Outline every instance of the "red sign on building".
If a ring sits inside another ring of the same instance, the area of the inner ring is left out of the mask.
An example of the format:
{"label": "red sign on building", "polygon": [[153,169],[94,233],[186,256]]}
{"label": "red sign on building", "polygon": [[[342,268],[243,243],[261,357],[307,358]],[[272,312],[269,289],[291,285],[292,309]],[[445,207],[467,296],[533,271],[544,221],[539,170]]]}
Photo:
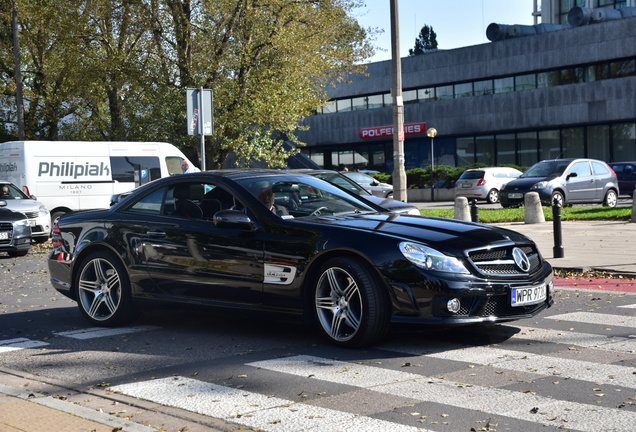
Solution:
{"label": "red sign on building", "polygon": [[[393,136],[394,132],[393,126],[387,126],[383,127],[368,128],[360,129],[359,134],[361,139],[380,138]],[[417,134],[422,134],[426,133],[426,123],[417,123],[413,124],[404,124],[404,135]]]}

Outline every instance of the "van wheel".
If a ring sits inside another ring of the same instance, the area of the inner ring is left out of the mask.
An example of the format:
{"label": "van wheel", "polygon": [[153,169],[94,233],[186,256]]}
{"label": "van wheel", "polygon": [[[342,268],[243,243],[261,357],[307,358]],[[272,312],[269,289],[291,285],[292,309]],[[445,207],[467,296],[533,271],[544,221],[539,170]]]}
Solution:
{"label": "van wheel", "polygon": [[61,211],[58,211],[51,213],[51,226],[53,227],[60,217],[66,213],[66,212]]}
{"label": "van wheel", "polygon": [[613,190],[609,190],[606,194],[606,195],[603,202],[603,206],[612,208],[616,207],[618,198],[616,192]]}

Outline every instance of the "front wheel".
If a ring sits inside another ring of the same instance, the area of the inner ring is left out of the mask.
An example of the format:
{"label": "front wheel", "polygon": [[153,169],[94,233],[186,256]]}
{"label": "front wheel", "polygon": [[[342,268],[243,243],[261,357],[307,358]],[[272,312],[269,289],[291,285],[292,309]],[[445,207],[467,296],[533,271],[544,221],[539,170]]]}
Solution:
{"label": "front wheel", "polygon": [[612,208],[616,207],[618,198],[617,193],[613,190],[609,190],[606,194],[606,195],[603,202],[603,206],[609,207]]}
{"label": "front wheel", "polygon": [[128,276],[125,267],[112,252],[101,251],[92,253],[80,263],[75,284],[77,302],[81,312],[92,324],[102,326],[113,326],[127,323],[132,321],[134,317]]}
{"label": "front wheel", "polygon": [[552,194],[551,205],[551,206],[555,205],[559,207],[564,207],[565,203],[564,197],[562,193],[557,191]]}
{"label": "front wheel", "polygon": [[366,264],[354,258],[341,257],[328,260],[319,270],[319,276],[314,291],[314,308],[319,327],[323,334],[335,345],[346,347],[357,347],[371,344],[380,340],[385,336],[389,328],[390,304],[387,298],[383,295],[382,288]]}

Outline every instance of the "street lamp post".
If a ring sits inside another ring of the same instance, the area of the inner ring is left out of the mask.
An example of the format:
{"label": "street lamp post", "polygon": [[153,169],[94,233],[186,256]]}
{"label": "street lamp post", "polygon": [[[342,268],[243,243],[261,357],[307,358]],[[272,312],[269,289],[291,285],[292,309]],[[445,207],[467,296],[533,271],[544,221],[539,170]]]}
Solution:
{"label": "street lamp post", "polygon": [[434,169],[434,138],[435,138],[437,134],[437,130],[434,128],[428,128],[427,131],[427,136],[432,139],[431,140],[431,202],[435,201],[434,200],[434,183],[433,179]]}

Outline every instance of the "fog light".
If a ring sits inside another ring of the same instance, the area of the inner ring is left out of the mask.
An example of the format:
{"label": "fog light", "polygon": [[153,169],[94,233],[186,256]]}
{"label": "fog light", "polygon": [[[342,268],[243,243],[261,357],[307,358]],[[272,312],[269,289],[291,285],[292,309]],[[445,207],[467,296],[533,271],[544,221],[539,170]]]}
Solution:
{"label": "fog light", "polygon": [[447,302],[447,307],[448,311],[452,313],[456,313],[459,312],[461,304],[460,303],[459,299],[455,298],[453,298]]}

